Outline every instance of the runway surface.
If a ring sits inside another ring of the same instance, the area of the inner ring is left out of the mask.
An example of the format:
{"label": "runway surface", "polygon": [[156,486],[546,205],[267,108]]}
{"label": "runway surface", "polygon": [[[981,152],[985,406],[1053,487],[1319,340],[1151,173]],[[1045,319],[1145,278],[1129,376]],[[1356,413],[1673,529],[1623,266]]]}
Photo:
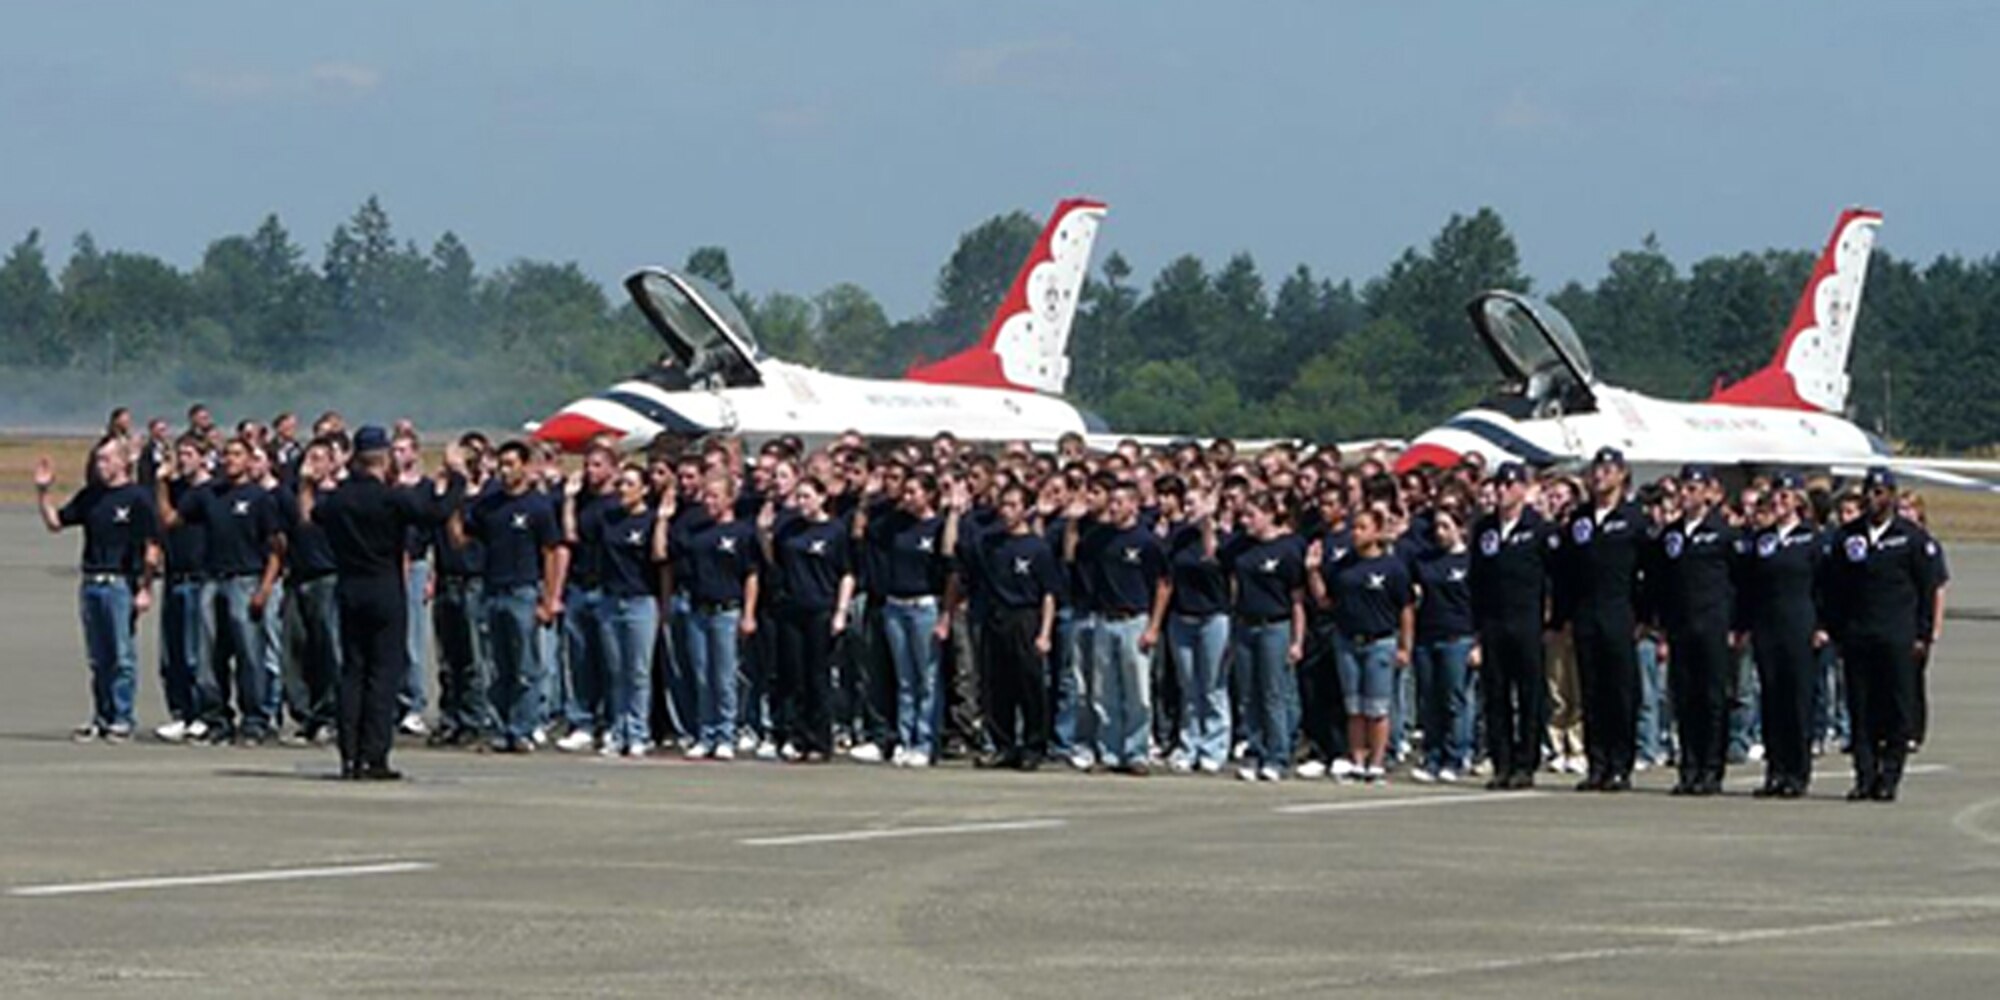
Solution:
{"label": "runway surface", "polygon": [[[47,537],[24,507],[3,507],[0,523],[0,993],[10,997],[110,995],[600,995],[747,997],[1284,997],[1315,996],[1958,997],[1993,996],[2000,958],[2000,548],[1954,549],[1953,618],[1932,674],[1934,734],[1896,806],[1844,804],[1845,758],[1825,756],[1811,801],[1752,801],[1757,765],[1732,770],[1732,793],[1713,800],[1668,799],[1657,770],[1630,796],[1579,795],[1550,779],[1532,796],[1414,786],[1250,785],[1214,778],[991,774],[956,765],[921,773],[866,767],[604,761],[544,754],[519,759],[405,748],[396,758],[412,781],[363,787],[330,780],[336,761],[325,751],[72,745],[66,732],[89,713],[74,598],[75,536]],[[162,715],[150,620],[141,654],[140,719],[148,730]]]}

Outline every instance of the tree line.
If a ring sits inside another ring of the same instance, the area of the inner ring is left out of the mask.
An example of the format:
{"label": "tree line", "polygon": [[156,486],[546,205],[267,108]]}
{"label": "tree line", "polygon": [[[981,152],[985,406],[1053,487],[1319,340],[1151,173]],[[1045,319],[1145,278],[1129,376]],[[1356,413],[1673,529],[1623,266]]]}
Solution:
{"label": "tree line", "polygon": [[[217,238],[187,271],[146,253],[103,249],[85,232],[59,264],[34,230],[12,245],[0,268],[0,422],[49,427],[94,419],[112,401],[154,412],[200,397],[230,414],[323,405],[441,425],[513,426],[652,363],[662,347],[630,304],[575,264],[522,259],[481,271],[467,245],[449,230],[424,245],[399,235],[379,200],[370,196],[313,257],[272,214],[251,232]],[[1575,322],[1602,378],[1668,397],[1695,398],[1766,363],[1810,272],[1815,250],[1784,249],[1711,256],[1682,271],[1650,236],[1613,258],[1597,281],[1541,290],[1522,270],[1516,242],[1494,210],[1452,216],[1425,246],[1409,248],[1369,280],[1332,280],[1300,264],[1272,280],[1247,251],[1214,265],[1192,254],[1173,259],[1143,286],[1121,253],[1106,254],[1086,282],[1072,335],[1071,398],[1119,430],[1329,439],[1415,432],[1486,394],[1496,377],[1462,309],[1475,292],[1498,287],[1545,295]],[[1990,443],[2000,422],[2000,256],[1909,261],[1877,249],[1858,321],[1849,405],[1860,422],[1924,449],[1960,450]],[[739,288],[724,247],[694,248],[685,266],[733,294],[769,353],[848,374],[894,377],[915,361],[945,356],[976,340],[1040,231],[1039,219],[1014,211],[967,230],[938,272],[932,305],[921,315],[893,320],[868,290],[847,282],[811,294]]]}

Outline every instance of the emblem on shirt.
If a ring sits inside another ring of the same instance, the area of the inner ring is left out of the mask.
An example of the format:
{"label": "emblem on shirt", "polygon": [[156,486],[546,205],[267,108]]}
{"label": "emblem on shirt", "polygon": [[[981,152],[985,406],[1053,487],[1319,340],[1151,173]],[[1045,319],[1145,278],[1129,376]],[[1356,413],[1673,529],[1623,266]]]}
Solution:
{"label": "emblem on shirt", "polygon": [[1345,548],[1335,547],[1330,552],[1330,561],[1337,563],[1343,561],[1348,554],[1349,550]]}
{"label": "emblem on shirt", "polygon": [[248,516],[250,512],[250,501],[246,499],[239,499],[232,502],[232,515],[239,517]]}
{"label": "emblem on shirt", "polygon": [[925,553],[932,553],[935,549],[935,538],[928,536],[918,538],[917,545],[917,551]]}
{"label": "emblem on shirt", "polygon": [[1276,574],[1280,560],[1274,557],[1264,559],[1260,565],[1260,572],[1267,574]]}
{"label": "emblem on shirt", "polygon": [[1498,532],[1492,528],[1481,533],[1478,544],[1482,554],[1488,557],[1496,556],[1500,548],[1500,540]]}
{"label": "emblem on shirt", "polygon": [[1938,545],[1933,541],[1928,541],[1925,546],[1925,554],[1930,557],[1936,557],[1938,554]]}
{"label": "emblem on shirt", "polygon": [[824,556],[826,551],[827,543],[826,539],[813,539],[808,542],[807,549],[808,554],[814,556]]}
{"label": "emblem on shirt", "polygon": [[1125,547],[1122,556],[1124,562],[1128,564],[1138,564],[1140,561],[1140,549],[1136,547]]}
{"label": "emblem on shirt", "polygon": [[1779,540],[1776,534],[1767,534],[1759,535],[1756,542],[1756,550],[1759,557],[1768,558],[1775,554],[1779,547]]}
{"label": "emblem on shirt", "polygon": [[113,507],[113,523],[121,524],[130,522],[131,514],[131,508],[128,506]]}
{"label": "emblem on shirt", "polygon": [[632,546],[638,546],[643,544],[644,532],[638,529],[634,529],[627,532],[626,537],[626,544]]}
{"label": "emblem on shirt", "polygon": [[1592,538],[1594,526],[1593,522],[1587,518],[1580,518],[1572,524],[1572,536],[1577,544],[1588,544]]}
{"label": "emblem on shirt", "polygon": [[1366,580],[1366,588],[1370,590],[1379,591],[1384,590],[1386,583],[1386,578],[1385,574],[1369,573]]}
{"label": "emblem on shirt", "polygon": [[1467,575],[1467,569],[1460,567],[1455,567],[1448,570],[1447,577],[1447,581],[1453,583],[1465,582]]}
{"label": "emblem on shirt", "polygon": [[717,540],[717,547],[719,552],[727,554],[734,554],[736,551],[736,545],[737,539],[733,536],[723,536]]}
{"label": "emblem on shirt", "polygon": [[523,512],[516,512],[511,515],[511,528],[515,530],[526,531],[529,526],[529,517],[527,513]]}
{"label": "emblem on shirt", "polygon": [[1678,559],[1684,550],[1686,542],[1685,536],[1681,532],[1675,531],[1665,534],[1663,541],[1665,553],[1669,559]]}
{"label": "emblem on shirt", "polygon": [[1866,559],[1868,551],[1868,540],[1862,535],[1851,535],[1845,539],[1843,545],[1844,553],[1850,562],[1861,562]]}
{"label": "emblem on shirt", "polygon": [[1032,560],[1027,557],[1015,557],[1013,560],[1013,570],[1016,575],[1025,576],[1030,574]]}

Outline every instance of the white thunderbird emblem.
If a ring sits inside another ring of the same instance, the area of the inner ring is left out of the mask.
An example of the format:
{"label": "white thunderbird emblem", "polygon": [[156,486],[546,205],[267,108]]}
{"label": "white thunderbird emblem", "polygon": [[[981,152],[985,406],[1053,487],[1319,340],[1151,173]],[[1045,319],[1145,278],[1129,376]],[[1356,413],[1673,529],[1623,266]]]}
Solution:
{"label": "white thunderbird emblem", "polygon": [[511,527],[515,530],[527,530],[529,519],[528,515],[524,512],[516,512],[511,515]]}
{"label": "white thunderbird emblem", "polygon": [[233,502],[232,509],[233,516],[247,516],[250,512],[250,501],[246,499],[238,499]]}
{"label": "white thunderbird emblem", "polygon": [[733,536],[725,536],[718,539],[718,549],[720,553],[734,554],[736,550],[736,538]]}
{"label": "white thunderbird emblem", "polygon": [[122,506],[113,508],[113,519],[114,523],[129,523],[132,509],[128,506]]}
{"label": "white thunderbird emblem", "polygon": [[1027,557],[1015,557],[1013,560],[1014,571],[1016,575],[1027,575],[1030,573],[1032,560]]}
{"label": "white thunderbird emblem", "polygon": [[1276,558],[1266,558],[1261,564],[1261,572],[1268,574],[1275,573],[1278,567],[1280,560]]}
{"label": "white thunderbird emblem", "polygon": [[1366,588],[1372,590],[1380,590],[1384,589],[1386,582],[1386,577],[1384,574],[1370,573],[1367,575]]}

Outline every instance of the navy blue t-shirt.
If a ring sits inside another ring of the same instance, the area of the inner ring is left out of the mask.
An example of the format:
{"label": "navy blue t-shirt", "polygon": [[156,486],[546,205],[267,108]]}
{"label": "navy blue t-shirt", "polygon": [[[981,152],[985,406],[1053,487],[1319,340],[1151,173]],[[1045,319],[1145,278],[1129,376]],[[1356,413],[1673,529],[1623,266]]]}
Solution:
{"label": "navy blue t-shirt", "polygon": [[1237,584],[1236,612],[1246,618],[1267,622],[1289,617],[1292,607],[1293,592],[1305,584],[1304,544],[1298,536],[1288,533],[1267,541],[1259,541],[1246,532],[1233,534],[1222,550],[1222,562]]}
{"label": "navy blue t-shirt", "polygon": [[579,524],[580,550],[591,550],[593,563],[599,574],[598,588],[606,595],[616,597],[637,597],[653,595],[658,592],[657,564],[652,556],[652,543],[657,513],[652,507],[644,507],[635,514],[617,503],[591,505],[589,531]]}
{"label": "navy blue t-shirt", "polygon": [[1044,596],[1057,594],[1062,585],[1062,570],[1047,541],[1032,531],[1017,535],[993,530],[982,537],[977,558],[977,571],[984,581],[982,585],[994,608],[1011,609],[1038,608]]}
{"label": "navy blue t-shirt", "polygon": [[1073,588],[1075,576],[1075,567],[1061,563],[1067,523],[1067,518],[1062,515],[1056,515],[1047,519],[1044,527],[1043,538],[1051,553],[1058,563],[1057,585],[1054,590],[1059,606],[1068,606],[1074,602]]}
{"label": "navy blue t-shirt", "polygon": [[921,520],[899,509],[871,527],[871,549],[875,556],[875,569],[879,575],[875,582],[884,595],[903,598],[943,594],[947,562],[942,547],[942,519],[935,516]]}
{"label": "navy blue t-shirt", "polygon": [[303,520],[299,516],[296,496],[282,491],[279,495],[288,527],[287,534],[289,543],[286,558],[291,579],[298,582],[314,580],[337,571],[337,565],[324,526],[316,522]]}
{"label": "navy blue t-shirt", "polygon": [[1413,597],[1410,576],[1405,561],[1391,552],[1369,558],[1354,558],[1344,563],[1337,572],[1333,594],[1335,622],[1342,634],[1352,636],[1377,636],[1398,631],[1402,609],[1410,605]]}
{"label": "navy blue t-shirt", "polygon": [[189,490],[177,504],[179,516],[186,521],[206,525],[205,552],[207,574],[215,578],[260,574],[263,570],[271,539],[282,530],[278,508],[271,495],[260,486],[248,483],[233,486],[218,478],[204,488]]}
{"label": "navy blue t-shirt", "polygon": [[572,546],[568,582],[583,590],[598,589],[602,584],[601,547],[585,542],[585,525],[594,525],[602,518],[622,510],[615,497],[609,494],[584,492],[575,499],[575,521],[579,537],[579,544]]}
{"label": "navy blue t-shirt", "polygon": [[82,526],[85,531],[80,568],[86,573],[137,576],[142,571],[147,542],[159,542],[158,520],[151,493],[135,482],[119,487],[86,486],[58,511],[59,522],[66,526]]}
{"label": "navy blue t-shirt", "polygon": [[745,583],[750,576],[759,574],[762,560],[755,525],[746,522],[733,520],[725,523],[711,522],[686,536],[684,559],[678,565],[679,577],[685,585],[691,601],[699,605],[741,603],[746,597]]}
{"label": "navy blue t-shirt", "polygon": [[1167,573],[1165,554],[1158,539],[1147,529],[1137,526],[1121,530],[1107,524],[1096,527],[1097,536],[1087,568],[1102,613],[1111,615],[1149,612],[1157,584]]}
{"label": "navy blue t-shirt", "polygon": [[[166,532],[165,541],[166,571],[169,577],[187,577],[206,573],[206,525],[183,520],[180,524]],[[203,489],[207,485],[197,486],[184,479],[175,479],[168,484],[168,501],[177,511],[183,498],[192,490]]]}
{"label": "navy blue t-shirt", "polygon": [[833,518],[816,522],[801,516],[794,516],[773,528],[773,549],[780,589],[787,607],[815,613],[833,610],[838,599],[840,578],[851,573],[850,527],[844,522]]}
{"label": "navy blue t-shirt", "polygon": [[545,495],[530,490],[517,495],[509,495],[502,489],[478,497],[472,505],[466,531],[481,542],[484,550],[484,582],[489,591],[536,585],[542,580],[542,551],[559,543],[560,536],[553,505]]}
{"label": "navy blue t-shirt", "polygon": [[1227,578],[1219,558],[1221,543],[1218,539],[1217,553],[1212,555],[1206,551],[1204,530],[1199,524],[1184,522],[1171,527],[1168,539],[1169,560],[1173,584],[1172,611],[1176,615],[1203,616],[1226,612],[1228,608]]}
{"label": "navy blue t-shirt", "polygon": [[1412,576],[1421,591],[1416,619],[1416,637],[1418,641],[1429,642],[1466,637],[1474,634],[1469,577],[1471,554],[1468,548],[1455,553],[1432,546],[1410,561]]}

